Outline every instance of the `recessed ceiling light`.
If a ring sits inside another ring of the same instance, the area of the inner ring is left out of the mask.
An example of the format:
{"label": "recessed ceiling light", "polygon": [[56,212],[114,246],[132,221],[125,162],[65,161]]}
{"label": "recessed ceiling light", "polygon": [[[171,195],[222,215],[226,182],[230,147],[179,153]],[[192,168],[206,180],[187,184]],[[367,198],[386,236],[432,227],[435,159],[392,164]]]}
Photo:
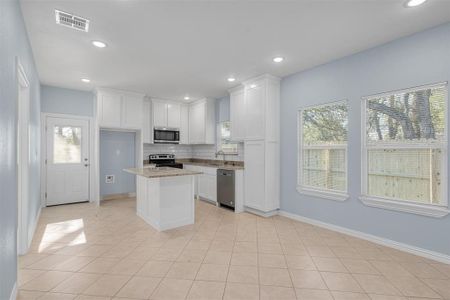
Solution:
{"label": "recessed ceiling light", "polygon": [[420,5],[426,2],[428,0],[409,0],[406,2],[406,6],[409,7],[415,7]]}
{"label": "recessed ceiling light", "polygon": [[190,100],[190,97],[188,96],[186,96],[185,95],[184,100]]}
{"label": "recessed ceiling light", "polygon": [[256,88],[257,85],[256,84],[252,84],[251,83],[250,88]]}
{"label": "recessed ceiling light", "polygon": [[103,48],[107,46],[106,43],[99,41],[92,41],[92,44],[97,47],[99,48]]}
{"label": "recessed ceiling light", "polygon": [[279,63],[283,61],[285,59],[282,57],[274,57],[273,60],[274,62]]}
{"label": "recessed ceiling light", "polygon": [[236,79],[234,77],[230,77],[226,80],[228,80],[228,82],[234,82]]}
{"label": "recessed ceiling light", "polygon": [[81,81],[85,83],[89,83],[90,81],[90,79],[84,78],[82,78]]}

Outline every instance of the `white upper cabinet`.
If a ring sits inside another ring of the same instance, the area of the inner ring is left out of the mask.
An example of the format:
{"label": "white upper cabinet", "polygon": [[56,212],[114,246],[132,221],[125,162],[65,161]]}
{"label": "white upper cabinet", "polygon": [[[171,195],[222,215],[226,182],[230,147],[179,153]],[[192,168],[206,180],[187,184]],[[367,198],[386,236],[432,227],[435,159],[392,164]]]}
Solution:
{"label": "white upper cabinet", "polygon": [[201,144],[204,139],[205,133],[205,105],[200,102],[189,105],[189,144]]}
{"label": "white upper cabinet", "polygon": [[143,128],[142,133],[143,143],[150,144],[148,143],[153,143],[153,141],[152,136],[153,138],[152,129],[152,123],[151,102],[147,100],[145,100],[143,104]]}
{"label": "white upper cabinet", "polygon": [[189,144],[189,106],[184,104],[183,103],[180,107],[180,116],[181,114],[180,123],[180,144]]}
{"label": "white upper cabinet", "polygon": [[143,97],[140,97],[132,95],[122,95],[122,127],[124,128],[137,129],[142,128],[143,124]]}
{"label": "white upper cabinet", "polygon": [[175,103],[170,101],[155,99],[152,100],[153,106],[153,127],[166,128],[179,129],[181,125],[181,104]]}
{"label": "white upper cabinet", "polygon": [[245,138],[245,106],[244,87],[241,86],[237,88],[230,91],[230,107],[231,139],[234,141],[243,141]]}
{"label": "white upper cabinet", "polygon": [[155,127],[167,127],[167,116],[168,118],[167,111],[167,102],[158,100],[152,100],[153,123],[154,128]]}
{"label": "white upper cabinet", "polygon": [[118,94],[107,92],[99,92],[97,96],[98,108],[98,121],[101,126],[117,128],[120,128],[121,124],[121,119],[122,99],[120,94]]}
{"label": "white upper cabinet", "polygon": [[215,99],[204,99],[193,102],[189,106],[189,144],[215,144],[215,132],[216,128],[215,119]]}
{"label": "white upper cabinet", "polygon": [[128,129],[142,129],[143,123],[143,97],[145,96],[135,93],[120,91],[105,89],[99,89],[97,92],[97,114],[99,126],[105,128]]}
{"label": "white upper cabinet", "polygon": [[180,128],[181,124],[181,109],[180,104],[168,103],[167,108],[167,127],[172,128]]}

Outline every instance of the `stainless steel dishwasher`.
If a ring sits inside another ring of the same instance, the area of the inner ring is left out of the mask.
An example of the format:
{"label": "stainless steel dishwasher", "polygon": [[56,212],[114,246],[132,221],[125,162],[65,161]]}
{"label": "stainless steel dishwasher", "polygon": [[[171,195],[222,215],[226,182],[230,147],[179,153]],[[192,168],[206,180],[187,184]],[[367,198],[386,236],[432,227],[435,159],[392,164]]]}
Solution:
{"label": "stainless steel dishwasher", "polygon": [[235,172],[232,170],[217,169],[217,197],[219,205],[223,205],[234,209],[235,205]]}

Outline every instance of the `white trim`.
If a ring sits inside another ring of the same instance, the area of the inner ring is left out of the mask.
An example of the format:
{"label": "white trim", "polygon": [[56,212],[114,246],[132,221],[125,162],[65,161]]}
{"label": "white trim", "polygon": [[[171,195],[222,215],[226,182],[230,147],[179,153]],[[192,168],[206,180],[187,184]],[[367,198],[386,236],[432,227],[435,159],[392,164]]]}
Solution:
{"label": "white trim", "polygon": [[346,201],[349,197],[348,193],[343,192],[341,193],[337,191],[327,190],[317,190],[312,188],[308,188],[304,186],[297,186],[297,191],[301,194],[317,197],[318,197],[330,200],[341,201]]}
{"label": "white trim", "polygon": [[[331,144],[313,145],[303,145],[303,110],[318,107],[323,107],[341,104],[348,105],[348,99],[344,99],[342,100],[320,104],[307,106],[299,108],[297,112],[297,191],[302,194],[323,198],[330,200],[343,201],[347,200],[349,196],[347,192],[348,188],[349,175],[348,168],[348,141],[335,145]],[[328,189],[323,189],[307,186],[303,184],[302,175],[303,177],[303,150],[307,150],[309,149],[340,149],[345,150],[345,170],[341,171],[345,173],[346,182],[345,191],[341,192]]]}
{"label": "white trim", "polygon": [[145,94],[131,91],[114,89],[112,88],[107,88],[99,87],[101,88],[97,88],[94,90],[94,94],[96,95],[99,93],[117,93],[124,94],[129,96],[140,97],[146,97],[146,95]]}
{"label": "white trim", "polygon": [[10,295],[9,300],[16,300],[18,295],[17,282],[17,280],[14,284],[13,288]]}
{"label": "white trim", "polygon": [[[361,202],[368,206],[397,211],[416,214],[431,217],[440,218],[445,216],[450,213],[448,198],[448,150],[448,128],[449,124],[448,105],[448,82],[443,82],[439,83],[414,87],[406,89],[386,92],[370,96],[362,97],[361,115],[361,195],[359,198]],[[370,99],[384,97],[389,95],[415,91],[425,89],[436,88],[439,87],[445,88],[445,116],[444,141],[425,141],[422,143],[416,141],[408,142],[385,142],[375,143],[367,140],[367,103]],[[391,199],[368,195],[368,166],[367,154],[370,149],[441,149],[442,153],[441,187],[442,198],[443,204],[440,206],[429,204],[422,204],[404,199]]]}
{"label": "white trim", "polygon": [[16,57],[17,96],[16,103],[17,112],[16,113],[17,118],[16,145],[17,187],[16,185],[17,197],[17,209],[16,213],[17,219],[17,254],[24,254],[28,252],[29,219],[28,215],[29,211],[29,190],[30,168],[30,124],[31,98],[29,80],[19,57]]}
{"label": "white trim", "polygon": [[383,92],[362,97],[363,100],[367,100],[377,98],[379,98],[394,94],[399,94],[404,93],[411,92],[423,89],[428,89],[435,88],[444,87],[449,83],[446,81],[442,82],[433,84],[429,84],[418,86],[407,88],[406,89],[394,90]]}
{"label": "white trim", "polygon": [[16,57],[16,67],[18,79],[19,84],[23,87],[25,88],[30,86],[29,81],[27,77],[26,73],[23,66],[20,61],[19,57]]}
{"label": "white trim", "polygon": [[398,211],[411,213],[430,217],[441,218],[449,214],[450,212],[447,208],[433,205],[429,205],[411,202],[399,200],[381,198],[369,196],[360,196],[359,199],[367,206],[385,209]]}
{"label": "white trim", "polygon": [[403,243],[395,241],[359,231],[324,222],[312,219],[302,216],[284,211],[279,211],[279,215],[285,217],[298,221],[306,223],[327,229],[371,242],[388,247],[399,250],[419,256],[440,262],[450,264],[450,256],[445,254],[421,248]]}
{"label": "white trim", "polygon": [[37,228],[41,214],[42,209],[40,206],[34,222],[30,231],[28,232],[31,234],[28,234],[28,249],[30,248],[31,244]]}
{"label": "white trim", "polygon": [[271,211],[265,212],[246,206],[244,206],[244,211],[257,215],[263,217],[271,217],[276,215],[279,214],[279,210],[277,209]]}
{"label": "white trim", "polygon": [[47,180],[46,175],[46,165],[45,163],[47,146],[46,139],[46,133],[47,119],[48,117],[57,118],[70,119],[87,120],[89,128],[88,127],[89,137],[89,157],[90,161],[89,180],[89,202],[95,202],[97,198],[96,199],[95,172],[95,167],[97,163],[97,156],[95,155],[94,140],[95,131],[94,124],[94,118],[87,116],[67,114],[41,112],[41,180],[41,207],[46,207],[46,201],[45,196]]}

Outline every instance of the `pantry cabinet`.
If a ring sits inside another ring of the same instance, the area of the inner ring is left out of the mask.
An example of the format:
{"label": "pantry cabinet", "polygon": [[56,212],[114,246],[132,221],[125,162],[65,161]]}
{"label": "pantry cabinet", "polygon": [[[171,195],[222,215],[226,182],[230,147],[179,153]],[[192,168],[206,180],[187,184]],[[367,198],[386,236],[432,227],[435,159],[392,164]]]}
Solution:
{"label": "pantry cabinet", "polygon": [[279,183],[280,155],[279,147],[280,99],[280,79],[270,75],[264,75],[245,82],[240,86],[230,90],[230,105],[231,137],[237,141],[244,141],[244,162],[245,166],[244,179],[244,203],[247,210],[265,216],[276,214],[280,206]]}
{"label": "pantry cabinet", "polygon": [[97,92],[97,116],[99,127],[115,129],[142,129],[143,123],[143,101],[144,95],[128,92],[105,89],[99,89]]}

